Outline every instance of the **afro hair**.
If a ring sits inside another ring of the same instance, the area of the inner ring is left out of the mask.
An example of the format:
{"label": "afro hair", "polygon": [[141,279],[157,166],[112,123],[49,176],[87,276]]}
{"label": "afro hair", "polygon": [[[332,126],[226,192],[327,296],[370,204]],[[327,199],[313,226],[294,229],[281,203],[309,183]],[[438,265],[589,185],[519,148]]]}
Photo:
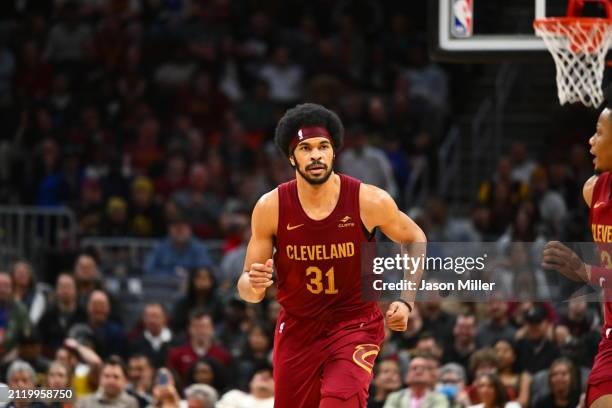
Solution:
{"label": "afro hair", "polygon": [[338,151],[342,147],[344,135],[344,128],[338,116],[332,111],[327,109],[321,105],[312,103],[304,103],[296,106],[288,110],[280,120],[276,128],[275,135],[275,142],[281,152],[289,157],[293,152],[289,151],[291,142],[300,128],[307,126],[320,126],[327,129],[332,139],[334,150]]}

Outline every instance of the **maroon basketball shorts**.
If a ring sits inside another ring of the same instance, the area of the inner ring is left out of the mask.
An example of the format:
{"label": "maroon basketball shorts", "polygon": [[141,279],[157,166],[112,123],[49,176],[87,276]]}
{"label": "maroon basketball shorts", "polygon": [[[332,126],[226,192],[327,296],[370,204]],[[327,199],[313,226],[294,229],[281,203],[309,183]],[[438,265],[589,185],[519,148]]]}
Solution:
{"label": "maroon basketball shorts", "polygon": [[[588,379],[586,394],[586,406],[590,407],[592,403],[602,396],[608,394],[612,394],[612,338],[611,340],[612,334],[602,330],[602,334],[603,338],[599,345],[598,355],[596,355],[593,367]],[[608,333],[608,338],[605,337]]]}
{"label": "maroon basketball shorts", "polygon": [[380,311],[376,308],[371,313],[360,317],[335,323],[323,322],[312,319],[300,319],[289,316],[283,309],[279,315],[274,340],[274,356],[275,408],[318,408],[321,398],[332,397],[346,400],[358,394],[361,407],[365,408],[374,362],[384,338],[384,320]]}

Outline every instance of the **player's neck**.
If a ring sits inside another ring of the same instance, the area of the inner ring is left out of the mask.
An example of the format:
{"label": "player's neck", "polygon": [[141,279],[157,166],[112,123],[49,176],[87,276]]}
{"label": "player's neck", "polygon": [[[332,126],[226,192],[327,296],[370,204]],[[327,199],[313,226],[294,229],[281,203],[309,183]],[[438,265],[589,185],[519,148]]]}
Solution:
{"label": "player's neck", "polygon": [[325,201],[330,199],[330,197],[338,197],[340,189],[340,177],[336,174],[333,171],[328,180],[321,184],[311,184],[299,175],[296,177],[298,194],[301,203],[305,208],[317,207],[321,206]]}

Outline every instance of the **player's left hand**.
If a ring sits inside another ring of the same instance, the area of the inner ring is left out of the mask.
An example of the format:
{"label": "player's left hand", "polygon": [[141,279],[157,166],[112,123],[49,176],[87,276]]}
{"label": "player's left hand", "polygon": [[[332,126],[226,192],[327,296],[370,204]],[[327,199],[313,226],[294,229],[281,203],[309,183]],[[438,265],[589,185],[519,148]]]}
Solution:
{"label": "player's left hand", "polygon": [[392,303],[391,303],[386,313],[386,322],[387,326],[390,330],[397,331],[403,331],[407,330],[409,316],[410,312],[408,306],[402,302],[397,301]]}
{"label": "player's left hand", "polygon": [[588,282],[589,279],[585,264],[575,252],[559,241],[549,241],[544,247],[542,254],[542,261],[541,266],[545,269],[551,269],[559,272],[571,280],[581,282]]}

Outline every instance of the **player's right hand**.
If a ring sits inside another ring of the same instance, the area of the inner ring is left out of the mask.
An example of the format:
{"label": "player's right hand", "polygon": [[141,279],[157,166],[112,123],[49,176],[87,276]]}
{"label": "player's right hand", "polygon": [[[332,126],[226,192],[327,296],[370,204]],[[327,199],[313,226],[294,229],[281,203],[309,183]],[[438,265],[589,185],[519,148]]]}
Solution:
{"label": "player's right hand", "polygon": [[268,259],[264,264],[260,263],[253,263],[248,273],[249,278],[249,282],[254,292],[258,293],[262,293],[275,282],[272,280],[273,266],[273,259]]}
{"label": "player's right hand", "polygon": [[551,269],[560,272],[561,274],[574,281],[583,282],[589,282],[588,273],[585,264],[575,252],[559,241],[549,241],[544,247],[542,253],[542,260],[541,265],[543,269]]}

